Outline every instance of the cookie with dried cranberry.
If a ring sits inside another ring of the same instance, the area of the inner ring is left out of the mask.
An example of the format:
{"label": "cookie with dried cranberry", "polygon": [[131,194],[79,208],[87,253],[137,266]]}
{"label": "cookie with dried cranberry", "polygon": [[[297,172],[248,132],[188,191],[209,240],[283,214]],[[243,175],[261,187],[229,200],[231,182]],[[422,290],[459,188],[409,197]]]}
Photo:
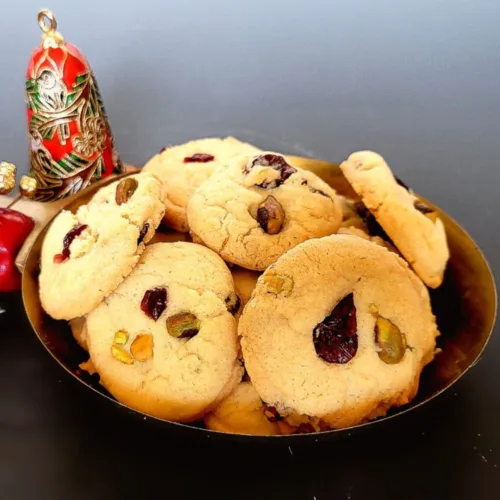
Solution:
{"label": "cookie with dried cranberry", "polygon": [[112,207],[115,213],[128,220],[140,229],[142,241],[147,244],[155,234],[155,230],[159,225],[165,212],[165,207],[162,200],[164,196],[164,187],[157,177],[149,173],[138,173],[116,181],[100,189],[89,202],[89,206],[102,206],[108,208]]}
{"label": "cookie with dried cranberry", "polygon": [[259,278],[256,288],[239,321],[239,332],[246,369],[258,394],[268,405],[272,406],[292,425],[309,424],[312,429],[341,428],[358,424],[385,414],[390,407],[407,404],[416,394],[422,368],[434,358],[437,329],[427,290],[402,259],[384,248],[356,236],[334,235],[305,242],[286,253]]}
{"label": "cookie with dried cranberry", "polygon": [[441,285],[449,255],[445,229],[435,210],[426,205],[416,197],[412,191],[395,177],[384,159],[376,153],[369,151],[362,151],[351,154],[340,166],[343,173],[368,209],[404,257],[427,286],[435,289]]}
{"label": "cookie with dried cranberry", "polygon": [[[152,176],[145,175],[148,188],[144,194],[140,188],[144,179],[140,174],[114,183],[112,192],[105,187],[102,197],[100,193],[87,205],[82,205],[75,214],[64,210],[54,219],[44,239],[41,254],[41,271],[39,279],[40,297],[43,308],[52,318],[70,320],[84,315],[92,310],[123,281],[137,263],[145,247],[145,243],[153,234],[164,213],[164,206],[157,196],[161,188],[161,183]],[[105,201],[112,193],[119,201]]]}
{"label": "cookie with dried cranberry", "polygon": [[312,173],[295,168],[281,154],[265,153],[257,156],[239,157],[226,168],[219,169],[197,189],[188,203],[188,219],[193,236],[218,253],[228,262],[253,270],[264,270],[285,252],[305,240],[335,233],[341,224],[342,214],[340,202],[335,191]]}
{"label": "cookie with dried cranberry", "polygon": [[166,206],[165,223],[180,232],[189,232],[189,227],[186,214],[186,207],[189,199],[198,186],[208,178],[217,167],[226,165],[229,160],[241,154],[256,154],[259,149],[247,143],[242,142],[232,137],[224,138],[209,138],[194,140],[180,145],[167,147],[148,161],[144,167],[142,172],[150,172],[158,176],[164,184],[166,189],[163,200]]}
{"label": "cookie with dried cranberry", "polygon": [[104,387],[121,402],[135,409],[162,419],[186,422],[198,419],[213,408],[237,386],[242,375],[235,318],[228,309],[227,298],[234,296],[232,277],[225,263],[214,253],[208,249],[192,243],[179,242],[175,243],[160,243],[148,246],[134,270],[112,295],[87,316],[87,336],[90,357]]}
{"label": "cookie with dried cranberry", "polygon": [[209,429],[227,433],[254,435],[273,435],[290,434],[294,432],[294,428],[288,425],[277,413],[274,409],[265,405],[256,391],[250,381],[240,383],[232,393],[217,406],[214,411],[206,415],[204,419],[205,425]]}

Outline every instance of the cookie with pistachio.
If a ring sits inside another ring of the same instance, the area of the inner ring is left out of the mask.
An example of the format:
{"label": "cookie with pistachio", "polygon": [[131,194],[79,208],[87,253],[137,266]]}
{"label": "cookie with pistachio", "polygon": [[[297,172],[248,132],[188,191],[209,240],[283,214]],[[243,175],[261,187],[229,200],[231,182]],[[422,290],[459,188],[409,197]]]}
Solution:
{"label": "cookie with pistachio", "polygon": [[87,340],[90,357],[104,387],[121,402],[135,409],[166,420],[186,422],[199,419],[232,392],[241,379],[243,369],[239,360],[239,348],[233,306],[235,295],[231,274],[224,262],[209,249],[192,243],[179,242],[175,243],[158,243],[147,247],[138,264],[124,282],[98,307],[87,316]]}
{"label": "cookie with pistachio", "polygon": [[433,359],[438,332],[427,289],[400,257],[381,246],[357,236],[347,235],[335,235],[304,242],[285,254],[263,273],[239,321],[238,327],[246,369],[259,396],[268,405],[273,407],[290,425],[315,430],[353,426],[385,414],[389,408],[406,404],[416,395],[422,368]]}
{"label": "cookie with pistachio", "polygon": [[147,241],[153,236],[166,208],[160,200],[161,184],[152,174],[138,174],[120,180],[99,190],[89,204],[80,206],[75,214],[65,210],[61,211],[52,222],[44,239],[41,254],[41,270],[39,280],[40,297],[43,308],[52,318],[69,320],[85,315],[102,302],[106,296],[116,289],[137,263]]}
{"label": "cookie with pistachio", "polygon": [[166,206],[165,223],[174,229],[181,232],[189,232],[189,227],[186,212],[187,203],[194,192],[213,172],[216,168],[227,165],[230,160],[241,154],[255,154],[260,150],[250,144],[241,141],[233,137],[208,138],[193,140],[180,145],[168,146],[148,161],[142,171],[155,174],[163,182],[165,189],[163,200]]}
{"label": "cookie with pistachio", "polygon": [[350,155],[340,166],[343,173],[361,199],[363,203],[376,220],[393,243],[427,286],[434,288],[441,286],[449,254],[445,229],[435,210],[419,200],[409,188],[396,178],[383,158],[376,153],[369,151],[360,151]]}
{"label": "cookie with pistachio", "polygon": [[342,208],[336,192],[313,173],[296,168],[281,155],[269,152],[253,156],[239,157],[227,167],[218,170],[198,188],[189,201],[187,213],[193,238],[202,242],[221,256],[226,261],[251,270],[264,270],[284,253],[305,240],[335,233],[342,222]]}

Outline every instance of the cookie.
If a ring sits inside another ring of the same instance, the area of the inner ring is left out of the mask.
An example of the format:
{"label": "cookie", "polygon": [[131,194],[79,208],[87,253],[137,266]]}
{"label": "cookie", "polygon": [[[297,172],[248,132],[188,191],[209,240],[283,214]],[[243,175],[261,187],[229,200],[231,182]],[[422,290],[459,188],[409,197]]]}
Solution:
{"label": "cookie", "polygon": [[134,270],[113,294],[87,316],[87,336],[90,357],[104,387],[121,402],[135,409],[162,419],[184,422],[199,419],[232,392],[241,379],[243,369],[238,359],[239,349],[235,318],[228,310],[227,298],[235,295],[231,275],[225,263],[215,254],[208,249],[192,243],[179,242],[175,243],[160,243],[148,246]]}
{"label": "cookie", "polygon": [[366,223],[360,215],[357,209],[357,205],[360,203],[353,200],[344,196],[338,196],[341,205],[342,211],[342,221],[340,227],[343,228],[347,228],[354,227],[365,231],[367,230]]}
{"label": "cookie", "polygon": [[386,248],[392,252],[399,253],[396,248],[387,241],[382,238],[378,236],[371,236],[366,230],[353,226],[348,227],[342,227],[338,230],[337,234],[351,235],[359,237],[372,242],[376,244]]}
{"label": "cookie", "polygon": [[186,213],[186,207],[189,199],[198,186],[208,178],[217,167],[226,165],[229,160],[240,154],[256,154],[260,149],[231,137],[224,138],[210,138],[194,140],[181,145],[167,147],[147,162],[142,171],[155,173],[165,185],[165,196],[163,200],[166,206],[165,223],[180,232],[188,232],[189,228]]}
{"label": "cookie", "polygon": [[[74,214],[64,209],[53,221],[44,239],[41,254],[41,269],[39,281],[40,297],[43,308],[52,318],[70,320],[84,315],[92,310],[123,281],[137,263],[145,247],[145,243],[151,238],[164,212],[164,206],[158,198],[162,184],[151,175],[139,174],[119,181],[104,189],[104,194],[98,193],[88,205],[81,206]],[[120,205],[115,202],[112,193],[120,199]],[[148,187],[143,194],[142,187],[144,182]]]}
{"label": "cookie", "polygon": [[69,321],[69,325],[71,329],[73,337],[82,349],[88,352],[87,336],[86,317],[82,316]]}
{"label": "cookie", "polygon": [[404,257],[427,286],[435,289],[441,285],[449,255],[445,229],[435,210],[429,207],[417,198],[412,191],[395,178],[388,165],[379,154],[369,151],[361,151],[352,154],[340,167],[345,176],[366,206]]}
{"label": "cookie", "polygon": [[204,419],[205,424],[208,429],[229,433],[237,434],[258,435],[272,435],[291,434],[295,430],[283,421],[273,409],[267,408],[253,387],[251,382],[241,382],[236,388],[233,393],[221,402],[214,411],[206,415]]}
{"label": "cookie", "polygon": [[436,337],[438,333],[427,290],[402,259],[380,246],[356,236],[335,235],[308,241],[287,252],[259,278],[256,288],[239,321],[239,330],[246,369],[259,396],[282,415],[290,425],[310,424],[312,430],[349,427],[383,415],[391,407],[409,403],[417,392],[421,370],[434,357]]}
{"label": "cookie", "polygon": [[335,191],[313,174],[296,168],[289,164],[283,156],[273,153],[266,153],[256,156],[238,158],[226,168],[219,169],[197,189],[190,199],[187,212],[192,235],[219,254],[226,261],[251,270],[264,270],[285,252],[305,240],[335,233],[341,224],[342,216],[341,206]]}

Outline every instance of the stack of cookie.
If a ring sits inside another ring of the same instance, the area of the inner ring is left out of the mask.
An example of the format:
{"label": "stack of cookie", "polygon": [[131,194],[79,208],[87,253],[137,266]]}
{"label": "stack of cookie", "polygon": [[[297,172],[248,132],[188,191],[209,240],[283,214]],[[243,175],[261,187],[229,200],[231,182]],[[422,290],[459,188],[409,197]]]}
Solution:
{"label": "stack of cookie", "polygon": [[[61,212],[47,233],[42,252],[40,283],[41,302],[48,314],[57,319],[69,320],[76,340],[91,355],[85,369],[99,373],[101,383],[116,398],[131,407],[163,419],[185,422],[203,419],[208,428],[226,432],[269,435],[319,431],[355,425],[385,414],[391,407],[406,404],[415,396],[422,368],[433,359],[438,333],[426,286],[437,287],[442,281],[448,255],[444,227],[435,212],[416,198],[412,191],[400,184],[380,155],[369,152],[354,153],[340,167],[360,199],[345,199],[313,173],[301,168],[288,157],[229,138],[200,140],[165,148],[148,162],[142,172],[105,187],[75,213]],[[155,232],[161,223],[178,232]]]}

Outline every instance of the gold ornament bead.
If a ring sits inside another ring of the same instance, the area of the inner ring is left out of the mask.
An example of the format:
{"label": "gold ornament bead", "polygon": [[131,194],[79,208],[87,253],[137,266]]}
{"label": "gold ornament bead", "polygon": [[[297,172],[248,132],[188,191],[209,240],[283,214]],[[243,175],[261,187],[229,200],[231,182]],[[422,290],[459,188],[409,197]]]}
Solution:
{"label": "gold ornament bead", "polygon": [[5,162],[0,162],[0,195],[8,195],[15,187],[16,172],[16,168],[13,164]]}
{"label": "gold ornament bead", "polygon": [[19,192],[20,190],[21,195],[27,198],[31,198],[34,196],[37,189],[37,182],[34,178],[27,176],[22,176],[20,183]]}

